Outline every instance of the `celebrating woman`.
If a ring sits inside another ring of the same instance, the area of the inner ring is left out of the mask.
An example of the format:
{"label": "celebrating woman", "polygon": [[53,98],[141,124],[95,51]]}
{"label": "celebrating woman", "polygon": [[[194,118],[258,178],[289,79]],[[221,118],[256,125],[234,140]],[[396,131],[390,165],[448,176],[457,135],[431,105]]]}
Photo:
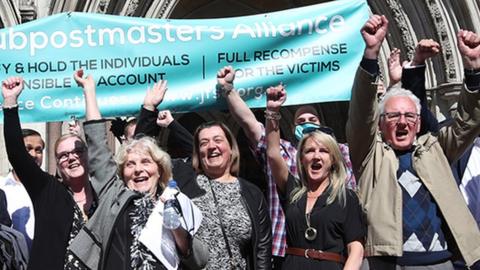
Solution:
{"label": "celebrating woman", "polygon": [[192,199],[202,211],[204,216],[203,223],[197,234],[208,246],[210,257],[206,269],[271,269],[271,226],[266,207],[266,203],[261,192],[257,187],[243,179],[238,177],[240,156],[237,143],[232,133],[224,124],[217,122],[209,122],[199,126],[194,135],[194,147],[192,161],[194,169],[198,172],[197,183],[204,191],[204,195]]}
{"label": "celebrating woman", "polygon": [[[209,258],[206,269],[271,269],[271,226],[263,195],[259,189],[245,180],[238,177],[240,156],[237,143],[231,132],[224,124],[217,122],[208,122],[198,127],[194,135],[194,142],[192,164],[178,159],[173,168],[176,180],[183,180],[179,184],[185,192],[202,211],[203,215],[202,223],[196,235],[204,243],[208,246]],[[161,103],[164,93],[147,92],[137,126],[136,133],[158,134],[155,122],[157,118],[157,114],[153,112]],[[192,165],[197,173],[196,179],[189,178],[193,172]]]}
{"label": "celebrating woman", "polygon": [[57,167],[61,177],[61,182],[51,175],[43,171],[31,157],[28,153],[23,142],[18,112],[18,105],[17,100],[23,89],[23,79],[19,77],[11,77],[2,82],[5,144],[10,163],[28,192],[35,210],[35,237],[30,255],[29,269],[69,269],[68,265],[77,264],[76,259],[66,248],[92,214],[95,208],[95,197],[90,185],[88,173],[86,146],[82,139],[77,135],[67,134],[58,139],[54,147]]}
{"label": "celebrating woman", "polygon": [[305,135],[298,145],[297,164],[300,179],[298,180],[289,174],[287,166],[280,154],[280,141],[279,120],[281,116],[279,112],[281,105],[286,101],[286,92],[282,85],[267,89],[266,131],[267,135],[267,155],[278,190],[283,197],[283,206],[286,216],[287,238],[287,254],[281,269],[359,269],[363,258],[363,240],[366,235],[366,227],[360,205],[355,193],[345,188],[346,168],[339,148],[334,136],[317,130]]}
{"label": "celebrating woman", "polygon": [[[171,161],[169,155],[158,147],[152,138],[146,137],[132,140],[122,146],[117,157],[118,169],[111,152],[107,147],[106,130],[96,102],[95,83],[91,76],[83,77],[83,70],[78,70],[74,76],[76,81],[84,90],[86,102],[86,116],[87,122],[83,125],[89,148],[89,163],[93,177],[92,182],[94,189],[98,192],[99,202],[98,210],[87,225],[74,240],[71,246],[72,251],[87,266],[92,269],[167,269],[154,252],[141,242],[140,236],[171,175]],[[173,239],[174,252],[165,255],[168,262],[184,257],[192,253],[192,239],[189,233],[181,227],[170,231],[172,237],[166,237],[164,232],[158,236],[158,242],[162,242],[162,247],[168,244],[168,239]],[[160,82],[154,88],[166,88],[166,82]]]}

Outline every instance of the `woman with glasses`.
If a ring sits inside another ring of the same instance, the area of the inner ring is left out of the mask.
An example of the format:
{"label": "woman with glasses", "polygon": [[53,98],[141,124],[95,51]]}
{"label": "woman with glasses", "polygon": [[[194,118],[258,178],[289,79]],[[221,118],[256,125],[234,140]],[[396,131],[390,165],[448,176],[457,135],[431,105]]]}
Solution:
{"label": "woman with glasses", "polygon": [[[174,267],[181,259],[192,268],[199,268],[206,258],[199,258],[197,252],[202,250],[202,246],[193,237],[194,225],[186,221],[189,233],[181,226],[175,229],[170,230],[163,227],[161,232],[156,231],[152,234],[156,237],[155,242],[162,246],[162,253],[168,262],[160,260],[160,255],[152,250],[141,240],[141,236],[157,204],[163,197],[161,196],[172,176],[172,165],[170,156],[156,145],[154,139],[146,137],[132,139],[122,145],[119,151],[115,162],[113,155],[107,145],[107,137],[105,123],[101,116],[96,99],[95,81],[91,75],[84,77],[82,70],[78,70],[74,76],[75,80],[84,91],[86,103],[86,121],[84,125],[84,131],[89,147],[89,162],[94,190],[97,191],[99,204],[96,213],[71,244],[72,251],[82,262],[91,269],[166,269],[165,262]],[[152,92],[164,92],[166,88],[166,81],[162,81],[154,85]],[[191,211],[182,211],[184,216],[190,215]],[[180,194],[184,199],[186,195]]]}
{"label": "woman with glasses", "polygon": [[267,139],[267,156],[280,195],[282,199],[282,206],[285,212],[287,233],[287,245],[285,261],[282,265],[282,269],[360,269],[363,257],[363,240],[366,235],[366,226],[358,199],[355,193],[345,187],[346,168],[338,144],[332,135],[318,130],[313,130],[309,133],[305,134],[299,143],[296,162],[298,170],[299,179],[295,179],[289,172],[286,164],[280,154],[280,140],[279,121],[281,117],[279,112],[281,105],[286,101],[286,92],[282,85],[267,89],[266,131]]}
{"label": "woman with glasses", "polygon": [[78,263],[76,259],[67,248],[69,244],[92,214],[95,208],[95,196],[89,182],[87,161],[86,144],[79,136],[70,134],[62,136],[55,144],[55,154],[58,170],[61,177],[60,181],[51,175],[43,171],[31,157],[28,153],[23,142],[18,111],[18,97],[21,93],[24,85],[22,77],[11,77],[3,81],[2,86],[4,122],[4,136],[8,159],[31,198],[35,211],[35,236],[30,254],[29,269],[67,269]]}

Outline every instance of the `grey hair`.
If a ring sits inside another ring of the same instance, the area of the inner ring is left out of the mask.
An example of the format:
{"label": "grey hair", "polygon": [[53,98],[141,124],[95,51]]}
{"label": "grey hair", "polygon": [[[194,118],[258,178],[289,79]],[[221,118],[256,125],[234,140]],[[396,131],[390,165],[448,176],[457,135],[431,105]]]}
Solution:
{"label": "grey hair", "polygon": [[393,97],[397,97],[401,96],[410,98],[414,103],[415,104],[417,113],[420,114],[421,108],[421,106],[419,98],[413,94],[410,90],[405,89],[397,85],[393,85],[395,86],[390,87],[380,100],[379,105],[380,114],[383,114],[385,109],[385,105],[389,99]]}
{"label": "grey hair", "polygon": [[159,170],[160,176],[158,183],[162,188],[166,187],[167,183],[172,177],[172,164],[170,156],[158,146],[153,138],[145,136],[138,139],[134,139],[124,144],[120,147],[119,151],[116,156],[116,161],[118,165],[118,173],[123,180],[123,173],[128,156],[128,154],[134,152],[146,154],[151,156],[152,160],[156,162]]}

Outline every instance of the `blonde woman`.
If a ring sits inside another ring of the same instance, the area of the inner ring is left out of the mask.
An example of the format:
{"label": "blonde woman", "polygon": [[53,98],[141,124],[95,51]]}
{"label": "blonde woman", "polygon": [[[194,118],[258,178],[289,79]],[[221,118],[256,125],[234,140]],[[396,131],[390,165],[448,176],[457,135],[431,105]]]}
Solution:
{"label": "blonde woman", "polygon": [[298,146],[297,161],[299,180],[289,174],[287,166],[280,154],[280,140],[279,121],[281,117],[279,110],[286,99],[286,92],[283,85],[267,89],[266,131],[267,137],[267,155],[278,190],[283,198],[282,206],[286,215],[287,243],[286,257],[281,269],[359,269],[363,258],[363,240],[366,235],[366,225],[364,221],[362,211],[355,193],[345,188],[346,168],[338,144],[333,136],[318,130],[304,135]]}

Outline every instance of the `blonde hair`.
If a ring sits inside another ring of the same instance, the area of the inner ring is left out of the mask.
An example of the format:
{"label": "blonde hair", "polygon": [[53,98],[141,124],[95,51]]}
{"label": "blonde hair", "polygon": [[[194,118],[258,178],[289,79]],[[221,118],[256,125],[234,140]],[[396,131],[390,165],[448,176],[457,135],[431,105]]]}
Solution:
{"label": "blonde hair", "polygon": [[170,156],[157,145],[153,138],[146,136],[141,138],[132,140],[125,144],[121,146],[117,155],[116,156],[116,161],[118,165],[118,174],[123,178],[123,172],[127,158],[128,154],[134,152],[138,152],[142,153],[149,154],[156,163],[158,167],[161,171],[160,178],[158,182],[161,187],[165,188],[167,183],[172,177],[172,164]]}
{"label": "blonde hair", "polygon": [[329,150],[330,158],[332,162],[331,169],[329,176],[330,183],[328,189],[330,193],[327,199],[327,205],[332,203],[338,200],[342,207],[344,207],[346,203],[345,181],[347,177],[347,172],[345,163],[337,142],[334,137],[320,131],[315,131],[305,135],[299,143],[296,160],[300,181],[300,186],[294,189],[290,195],[290,202],[293,203],[299,200],[307,190],[308,180],[306,171],[302,163],[303,150],[307,140],[311,139],[325,146]]}
{"label": "blonde hair", "polygon": [[216,121],[210,121],[212,122],[207,122],[200,125],[196,130],[194,134],[194,146],[192,156],[192,165],[196,172],[199,173],[204,174],[203,167],[200,160],[199,145],[199,133],[204,129],[213,127],[217,126],[222,129],[224,133],[226,138],[230,145],[232,154],[231,153],[230,166],[230,174],[234,176],[238,176],[240,168],[240,153],[238,145],[236,140],[233,134],[228,127],[224,124],[220,122]]}

